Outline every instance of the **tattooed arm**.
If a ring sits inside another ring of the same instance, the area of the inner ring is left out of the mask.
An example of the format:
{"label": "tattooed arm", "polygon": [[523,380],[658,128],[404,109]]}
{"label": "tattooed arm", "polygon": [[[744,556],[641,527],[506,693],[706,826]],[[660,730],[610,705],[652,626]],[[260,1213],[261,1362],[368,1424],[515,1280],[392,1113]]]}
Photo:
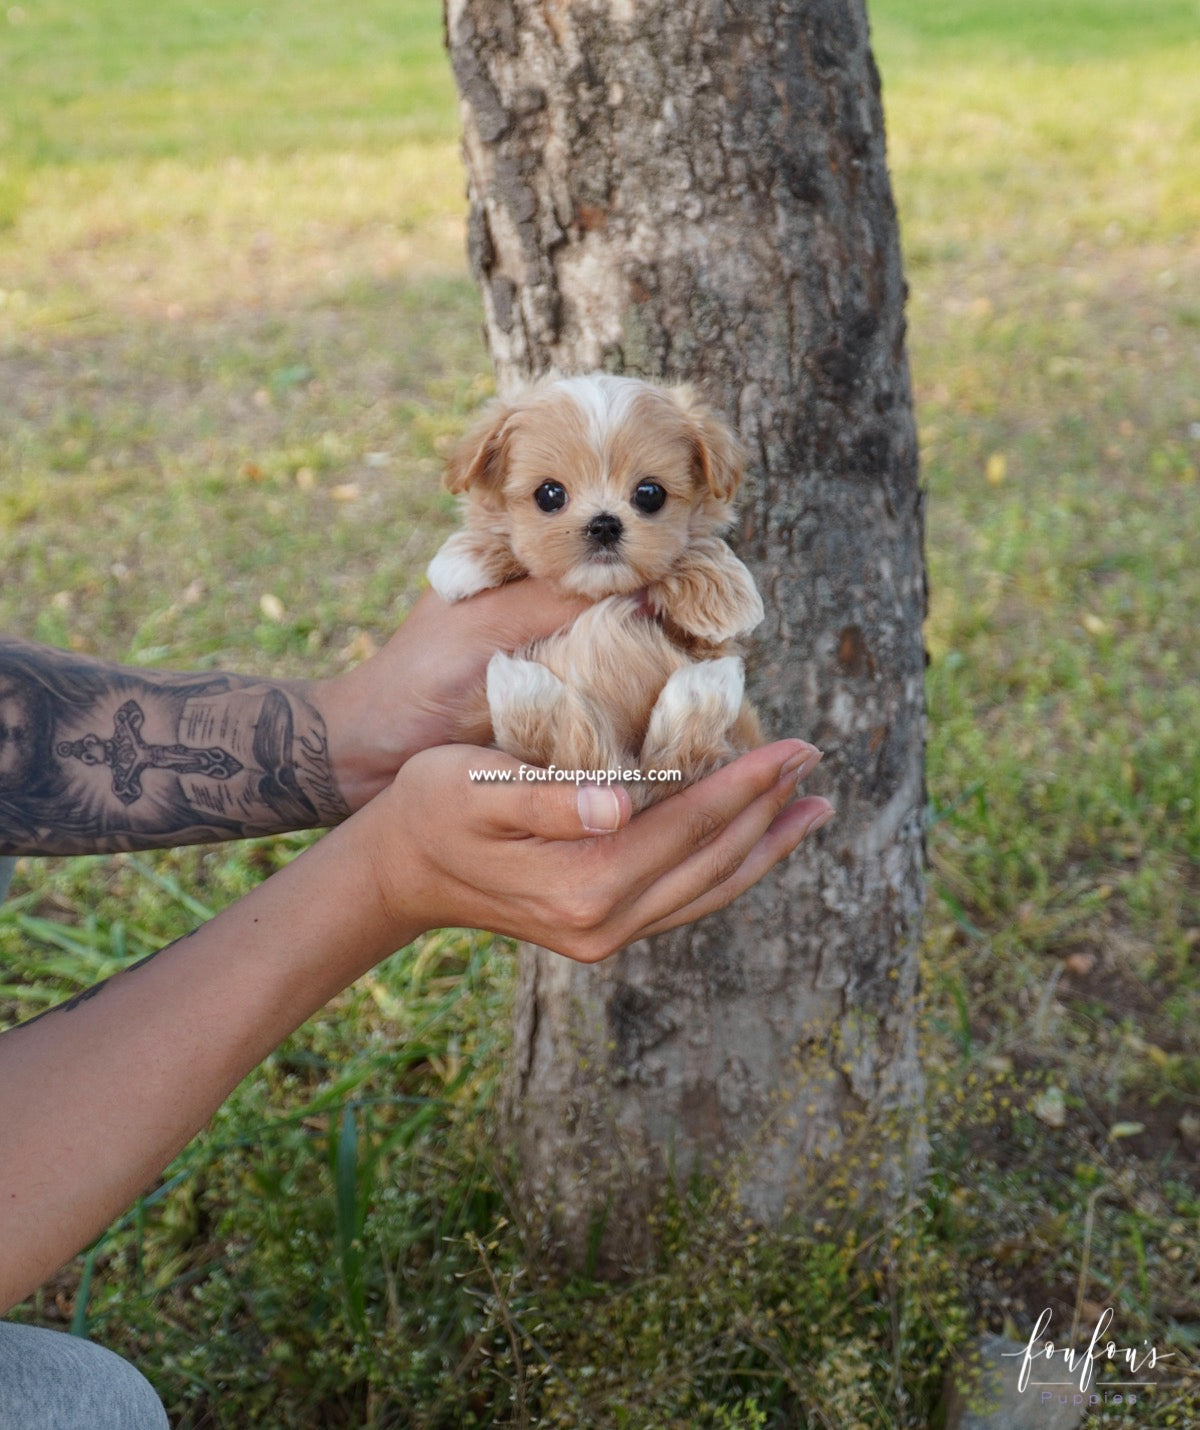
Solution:
{"label": "tattooed arm", "polygon": [[0,853],[94,853],[226,839],[336,823],[350,813],[330,764],[326,724],[303,682],[264,682],[225,674],[201,676],[129,669],[15,640],[0,638]]}
{"label": "tattooed arm", "polygon": [[420,749],[462,738],[457,714],[495,649],[512,649],[569,621],[583,604],[556,596],[537,581],[524,581],[450,607],[429,591],[380,654],[343,676],[324,682],[268,681],[227,674],[186,674],[128,668],[0,636],[0,855],[96,853],[230,839],[336,824],[387,786],[405,760]]}
{"label": "tattooed arm", "polygon": [[831,810],[823,799],[794,800],[797,776],[816,761],[812,747],[790,741],[762,747],[633,819],[625,790],[592,790],[582,801],[571,786],[472,782],[472,767],[515,771],[519,763],[497,752],[451,747],[430,750],[407,762],[391,787],[270,878],[187,937],[67,1003],[0,1035],[0,1313],[26,1295],[145,1189],[239,1081],[292,1030],[381,958],[429,928],[479,926],[542,944],[582,961],[597,961],[623,945],[721,908],[786,855]]}

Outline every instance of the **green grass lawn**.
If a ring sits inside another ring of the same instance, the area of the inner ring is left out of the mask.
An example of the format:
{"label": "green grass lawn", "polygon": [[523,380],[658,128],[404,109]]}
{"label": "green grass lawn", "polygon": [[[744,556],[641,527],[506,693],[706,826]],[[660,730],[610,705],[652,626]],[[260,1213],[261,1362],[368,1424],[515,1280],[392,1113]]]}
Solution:
{"label": "green grass lawn", "polygon": [[[1049,1304],[1057,1328],[1112,1304],[1124,1344],[1151,1339],[1178,1381],[1139,1423],[1187,1426],[1200,1414],[1200,1062],[1200,666],[1195,633],[1200,607],[1200,27],[1194,0],[878,2],[872,8],[910,283],[910,341],[929,501],[930,882],[925,1020],[934,1174],[926,1201],[898,1221],[883,1283],[851,1247],[810,1244],[801,1225],[750,1241],[715,1194],[665,1207],[662,1266],[623,1289],[551,1284],[514,1232],[488,1115],[503,1056],[512,959],[501,944],[451,931],[403,951],[272,1055],[142,1203],[24,1309],[135,1353],[182,1426],[454,1426],[523,1423],[600,1426],[925,1425],[945,1368],[977,1328],[1016,1329]],[[434,0],[353,5],[27,0],[0,13],[0,629],[133,662],[315,674],[358,660],[401,619],[452,516],[436,480],[443,446],[489,387],[477,299],[465,270],[454,98]],[[112,860],[26,861],[0,918],[0,1014],[13,1021],[173,937],[250,886],[304,843],[303,839]]]}

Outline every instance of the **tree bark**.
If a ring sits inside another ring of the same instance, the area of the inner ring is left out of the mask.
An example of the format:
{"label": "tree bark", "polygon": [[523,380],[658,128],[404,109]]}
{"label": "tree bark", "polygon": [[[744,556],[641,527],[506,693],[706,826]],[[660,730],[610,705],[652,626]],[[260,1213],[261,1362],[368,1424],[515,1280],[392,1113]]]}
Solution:
{"label": "tree bark", "polygon": [[805,735],[827,752],[811,791],[833,799],[836,821],[728,911],[589,968],[523,949],[510,1102],[526,1197],[542,1208],[567,1259],[608,1269],[647,1245],[646,1216],[670,1176],[700,1170],[733,1176],[744,1207],[766,1221],[857,1204],[891,1204],[922,1166],[921,1075],[916,1046],[917,963],[923,898],[924,698],[922,501],[904,336],[904,294],[896,216],[886,168],[880,89],[861,0],[446,0],[447,41],[459,90],[470,201],[469,246],[500,390],[548,369],[620,371],[694,383],[739,429],[750,459],[735,546],[755,574],[768,611],[750,656],[750,690],[770,735]]}

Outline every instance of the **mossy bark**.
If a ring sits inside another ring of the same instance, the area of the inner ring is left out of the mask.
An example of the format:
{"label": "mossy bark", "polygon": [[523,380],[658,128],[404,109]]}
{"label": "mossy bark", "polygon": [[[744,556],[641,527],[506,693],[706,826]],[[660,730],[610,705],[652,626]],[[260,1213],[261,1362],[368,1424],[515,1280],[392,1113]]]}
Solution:
{"label": "mossy bark", "polygon": [[891,1202],[922,1165],[921,1074],[916,1048],[917,961],[923,897],[924,699],[922,501],[904,336],[904,291],[896,216],[886,168],[880,88],[861,0],[446,0],[447,39],[460,94],[470,202],[469,255],[483,294],[487,338],[502,389],[547,370],[607,369],[693,383],[735,424],[750,454],[749,477],[733,542],[756,576],[769,614],[752,648],[750,688],[770,736],[804,735],[827,753],[808,790],[830,796],[836,821],[726,913],[631,949],[601,967],[577,967],[538,950],[523,950],[510,1105],[528,1204],[539,1206],[568,1258],[610,1268],[647,1245],[646,1215],[668,1176],[730,1168],[748,1211],[767,1220],[824,1205]]}

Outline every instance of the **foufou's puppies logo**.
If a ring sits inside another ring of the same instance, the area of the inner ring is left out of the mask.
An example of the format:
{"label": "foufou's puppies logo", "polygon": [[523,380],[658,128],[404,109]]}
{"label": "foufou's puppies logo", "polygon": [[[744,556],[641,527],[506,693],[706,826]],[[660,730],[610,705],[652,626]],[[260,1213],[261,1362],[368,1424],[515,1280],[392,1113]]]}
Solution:
{"label": "foufou's puppies logo", "polygon": [[[1022,1352],[1002,1352],[1004,1356],[1022,1357],[1017,1389],[1023,1392],[1031,1383],[1031,1375],[1037,1361],[1044,1361],[1047,1376],[1054,1372],[1057,1362],[1074,1378],[1077,1374],[1078,1393],[1085,1394],[1092,1384],[1098,1362],[1122,1363],[1132,1377],[1154,1369],[1158,1362],[1170,1358],[1174,1353],[1159,1353],[1153,1345],[1124,1348],[1106,1336],[1115,1316],[1111,1308],[1104,1308],[1086,1348],[1057,1346],[1049,1339],[1042,1341],[1053,1317],[1050,1308],[1042,1312]],[[1051,1399],[1048,1391],[1077,1383],[1073,1381],[1034,1381],[1032,1385],[1043,1390],[1042,1401]],[[1129,1388],[1153,1385],[1150,1381],[1132,1379],[1120,1383]],[[1128,1396],[1124,1398],[1133,1403],[1137,1396]]]}

